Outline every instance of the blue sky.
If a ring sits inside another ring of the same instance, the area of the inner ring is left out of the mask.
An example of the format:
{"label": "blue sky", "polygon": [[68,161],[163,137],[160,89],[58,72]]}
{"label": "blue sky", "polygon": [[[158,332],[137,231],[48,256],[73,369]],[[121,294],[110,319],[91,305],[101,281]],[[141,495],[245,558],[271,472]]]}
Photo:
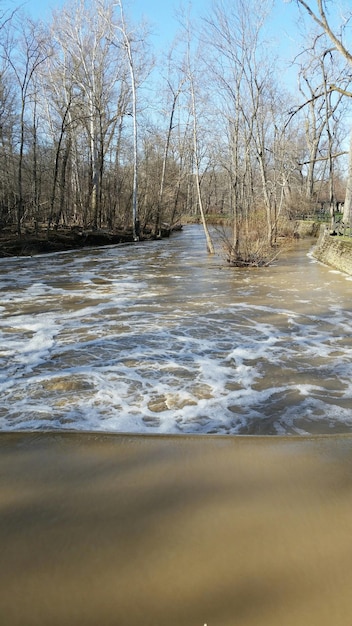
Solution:
{"label": "blue sky", "polygon": [[[144,19],[148,22],[152,34],[151,43],[157,58],[160,53],[168,51],[179,28],[179,24],[176,17],[177,12],[181,4],[187,8],[191,4],[193,17],[206,16],[212,4],[212,0],[123,0],[124,8],[126,16],[130,17],[133,23],[137,23]],[[281,57],[281,66],[285,68],[282,77],[283,84],[291,90],[296,87],[296,79],[295,70],[290,66],[290,62],[297,52],[299,44],[297,40],[297,25],[299,14],[296,3],[285,0],[274,0],[274,10],[268,24],[266,36],[271,40],[274,53]],[[35,19],[41,18],[45,21],[50,20],[52,9],[61,7],[67,0],[0,0],[2,9],[7,8],[13,8],[22,6],[25,12]]]}
{"label": "blue sky", "polygon": [[[168,51],[173,40],[179,28],[176,14],[181,4],[188,6],[189,0],[124,0],[124,6],[125,14],[131,18],[134,23],[138,22],[145,18],[148,23],[153,34],[151,41],[156,54],[161,51]],[[287,65],[297,53],[299,45],[297,31],[297,26],[300,16],[296,3],[285,0],[274,0],[274,9],[267,28],[267,37],[271,39],[275,51]],[[1,8],[23,6],[24,10],[35,19],[41,18],[45,21],[50,19],[51,10],[64,4],[65,0],[1,0]],[[193,17],[206,15],[212,4],[212,0],[190,0]],[[282,81],[291,87],[292,83],[293,70],[288,68],[287,72]]]}
{"label": "blue sky", "polygon": [[[140,21],[144,16],[150,25],[154,34],[153,39],[156,46],[161,48],[171,42],[178,28],[175,14],[180,4],[180,0],[124,0],[125,13],[132,17],[133,21]],[[292,33],[295,29],[295,25],[298,14],[297,6],[293,2],[288,3],[283,0],[275,0],[275,7],[272,20],[273,36],[277,35],[279,39],[284,39],[288,45]],[[2,0],[1,7],[17,7],[22,5],[26,11],[35,19],[39,18],[48,19],[52,8],[61,6],[65,0]],[[192,10],[193,15],[204,15],[211,6],[211,0],[191,0]],[[184,5],[188,6],[188,1],[184,0]]]}

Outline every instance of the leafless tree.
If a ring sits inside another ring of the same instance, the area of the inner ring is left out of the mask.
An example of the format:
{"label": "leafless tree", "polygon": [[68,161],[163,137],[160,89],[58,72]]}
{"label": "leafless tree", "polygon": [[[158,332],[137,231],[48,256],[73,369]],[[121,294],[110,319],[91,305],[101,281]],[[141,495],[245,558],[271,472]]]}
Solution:
{"label": "leafless tree", "polygon": [[278,150],[278,142],[283,140],[285,134],[278,130],[278,107],[275,103],[281,102],[281,92],[276,86],[274,68],[266,53],[262,32],[270,7],[270,3],[257,2],[254,7],[243,0],[238,0],[234,3],[218,0],[206,20],[203,36],[209,51],[208,58],[213,58],[207,62],[217,89],[217,108],[219,118],[227,121],[229,156],[226,167],[231,181],[231,192],[230,201],[233,214],[233,233],[230,254],[232,263],[240,263],[247,254],[249,240],[253,239],[253,247],[257,246],[258,238],[254,239],[254,223],[264,211],[266,217],[259,236],[261,250],[272,245],[278,216],[278,209],[281,205],[277,195],[282,196],[282,180],[275,174],[274,165],[284,167],[281,159],[275,159],[274,153]]}
{"label": "leafless tree", "polygon": [[17,174],[17,195],[16,199],[17,211],[17,234],[21,236],[24,211],[25,205],[23,180],[24,168],[24,155],[26,136],[26,114],[29,104],[35,97],[34,81],[36,73],[50,54],[51,50],[48,40],[42,27],[29,19],[23,20],[17,13],[15,23],[9,23],[6,34],[6,39],[2,41],[2,55],[8,68],[10,69],[17,87],[19,96],[19,148]]}
{"label": "leafless tree", "polygon": [[[339,21],[339,26],[332,26],[331,16],[329,14],[329,9],[334,8],[324,0],[314,0],[310,1],[302,0],[296,0],[297,4],[305,10],[313,21],[318,27],[322,33],[325,33],[335,49],[341,54],[350,67],[352,66],[352,54],[347,47],[346,40],[346,33],[351,31],[352,11],[348,8],[343,16],[339,13],[338,17]],[[344,220],[351,223],[352,213],[352,139],[351,137],[349,156],[349,167],[347,181],[344,211]],[[349,97],[352,97],[351,91],[344,87],[342,87],[335,83],[333,83],[329,86],[329,90],[338,92]]]}
{"label": "leafless tree", "polygon": [[197,88],[199,87],[199,70],[200,58],[195,58],[194,51],[194,47],[195,43],[192,39],[192,34],[190,14],[184,15],[182,25],[185,37],[186,47],[184,61],[184,72],[187,82],[189,97],[189,110],[192,123],[192,139],[194,175],[198,205],[202,223],[206,240],[206,246],[210,255],[215,253],[213,242],[209,230],[204,210],[201,186],[201,159],[199,120],[199,101]]}

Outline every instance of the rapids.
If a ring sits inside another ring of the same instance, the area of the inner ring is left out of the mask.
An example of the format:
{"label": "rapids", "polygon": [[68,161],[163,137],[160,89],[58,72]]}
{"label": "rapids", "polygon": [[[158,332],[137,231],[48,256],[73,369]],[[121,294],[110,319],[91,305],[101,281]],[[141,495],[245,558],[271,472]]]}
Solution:
{"label": "rapids", "polygon": [[308,254],[313,242],[299,241],[270,267],[257,269],[228,268],[220,256],[208,257],[201,226],[188,226],[168,240],[148,243],[106,247],[44,256],[0,259],[0,430],[6,431],[58,429],[111,432],[193,434],[318,434],[352,432],[352,339],[351,278],[319,264]]}

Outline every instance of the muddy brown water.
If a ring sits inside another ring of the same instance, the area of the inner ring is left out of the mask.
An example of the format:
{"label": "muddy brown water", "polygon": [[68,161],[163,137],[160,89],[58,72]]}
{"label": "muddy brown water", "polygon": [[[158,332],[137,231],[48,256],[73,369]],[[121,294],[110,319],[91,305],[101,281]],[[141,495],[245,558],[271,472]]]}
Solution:
{"label": "muddy brown water", "polygon": [[228,268],[220,255],[208,257],[201,227],[190,226],[167,241],[94,249],[41,257],[0,260],[0,429],[4,431],[69,429],[154,434],[316,434],[352,432],[352,339],[351,278],[318,263],[308,254],[314,242],[303,240],[281,255],[272,267],[257,269]]}
{"label": "muddy brown water", "polygon": [[220,257],[207,257],[200,229],[191,227],[167,242],[26,259],[8,259],[0,264],[0,546],[0,623],[9,626],[234,626],[346,626],[351,622],[352,540],[351,332],[350,279],[317,263],[307,256],[312,242],[299,242],[270,269],[236,271],[225,267]]}
{"label": "muddy brown water", "polygon": [[207,626],[347,626],[352,616],[352,463],[351,436],[289,437],[140,436],[55,433],[2,433],[0,437],[0,533],[1,549],[0,572],[0,623],[9,626],[99,626],[135,626],[144,625]]}

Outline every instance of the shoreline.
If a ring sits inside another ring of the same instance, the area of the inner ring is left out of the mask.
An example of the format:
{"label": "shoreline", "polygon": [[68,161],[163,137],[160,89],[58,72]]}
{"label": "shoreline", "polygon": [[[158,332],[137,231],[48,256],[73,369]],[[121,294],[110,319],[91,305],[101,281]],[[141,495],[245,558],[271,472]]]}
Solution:
{"label": "shoreline", "polygon": [[61,626],[65,623],[75,626],[135,626],[139,625],[196,626],[298,626],[345,626],[352,611],[350,584],[352,573],[352,474],[351,435],[277,436],[147,435],[60,431],[0,432],[0,534],[2,549],[0,573],[0,617],[5,626]]}
{"label": "shoreline", "polygon": [[[103,229],[92,230],[81,227],[60,227],[56,229],[51,229],[41,228],[37,234],[32,228],[26,228],[20,238],[13,229],[6,229],[0,230],[0,259],[7,258],[18,258],[51,254],[58,252],[72,252],[97,247],[104,247],[114,245],[135,244],[132,230],[120,229],[111,230]],[[163,223],[159,237],[152,236],[152,230],[149,226],[143,231],[137,243],[162,240],[170,237],[173,233],[182,231],[184,226],[200,224],[200,219],[195,218],[191,219],[184,216],[184,220],[171,226]],[[291,220],[290,225],[291,235],[299,239],[304,238],[316,238],[320,227],[319,223],[313,221]],[[225,225],[227,220],[223,218],[217,220],[209,220],[209,226]]]}
{"label": "shoreline", "polygon": [[[24,234],[20,237],[15,233],[11,232],[7,233],[0,232],[0,258],[10,258],[35,256],[60,252],[72,252],[90,248],[117,245],[131,244],[135,243],[132,233],[124,230],[117,231],[95,230],[85,230],[81,228],[50,230],[49,233],[42,231],[37,235],[33,232]],[[162,227],[160,237],[154,237],[149,231],[142,233],[137,243],[144,242],[156,241],[167,238],[174,232],[182,230],[182,225],[170,227]]]}

